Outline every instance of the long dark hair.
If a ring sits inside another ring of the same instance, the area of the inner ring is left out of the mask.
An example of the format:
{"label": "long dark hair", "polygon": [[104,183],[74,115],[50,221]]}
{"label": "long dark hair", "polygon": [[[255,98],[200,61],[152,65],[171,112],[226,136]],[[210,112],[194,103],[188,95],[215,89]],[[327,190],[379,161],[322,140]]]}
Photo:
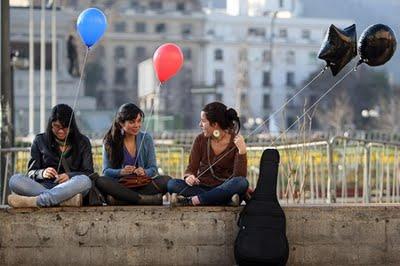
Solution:
{"label": "long dark hair", "polygon": [[239,117],[236,111],[232,108],[227,109],[227,106],[222,103],[218,102],[213,102],[208,104],[204,107],[202,111],[204,112],[207,119],[211,124],[216,123],[224,130],[228,130],[235,134],[239,132],[241,126]]}
{"label": "long dark hair", "polygon": [[[67,138],[67,144],[71,146],[72,152],[77,152],[79,149],[79,145],[82,135],[77,126],[75,119],[74,113],[71,107],[65,104],[58,104],[52,108],[51,113],[48,120],[47,127],[45,132],[51,147],[57,147],[58,145],[56,141],[56,138],[52,131],[52,123],[58,121],[64,128],[68,127],[70,122],[70,126],[69,132]],[[71,119],[71,124],[70,121]]]}
{"label": "long dark hair", "polygon": [[126,103],[121,106],[113,120],[112,124],[110,128],[107,132],[103,140],[105,147],[107,154],[108,152],[110,163],[113,168],[117,168],[121,166],[123,162],[123,141],[124,137],[121,131],[122,128],[120,124],[126,121],[135,120],[139,114],[142,118],[142,123],[144,118],[144,112],[138,107],[132,103]]}

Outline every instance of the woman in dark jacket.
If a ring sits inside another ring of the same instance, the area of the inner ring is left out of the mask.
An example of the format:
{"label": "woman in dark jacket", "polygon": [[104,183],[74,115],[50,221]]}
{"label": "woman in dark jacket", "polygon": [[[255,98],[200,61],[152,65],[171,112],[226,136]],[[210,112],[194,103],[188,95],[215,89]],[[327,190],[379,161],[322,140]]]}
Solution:
{"label": "woman in dark jacket", "polygon": [[[41,207],[58,205],[62,202],[64,206],[80,206],[82,203],[82,195],[87,194],[91,187],[91,181],[88,176],[93,173],[93,161],[90,141],[87,137],[81,134],[76,124],[72,108],[64,104],[59,104],[53,108],[48,121],[46,132],[36,136],[31,147],[31,158],[28,164],[28,171],[27,175],[17,174],[11,177],[9,184],[11,191],[15,193],[8,197],[8,204],[14,207]],[[68,126],[70,122],[70,129],[68,133]]]}

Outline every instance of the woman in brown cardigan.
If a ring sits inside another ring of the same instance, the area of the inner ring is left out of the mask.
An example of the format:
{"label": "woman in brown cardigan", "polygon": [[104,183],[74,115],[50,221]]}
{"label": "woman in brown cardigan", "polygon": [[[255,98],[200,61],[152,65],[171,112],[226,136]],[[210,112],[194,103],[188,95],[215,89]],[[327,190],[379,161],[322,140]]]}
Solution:
{"label": "woman in brown cardigan", "polygon": [[240,122],[236,111],[230,107],[229,109],[223,104],[216,101],[205,106],[202,111],[199,125],[203,132],[197,136],[192,147],[189,160],[189,164],[186,169],[184,179],[173,179],[168,182],[168,192],[172,194],[171,201],[171,206],[212,205],[222,205],[227,204],[238,206],[240,202],[240,196],[244,195],[248,187],[248,181],[246,180],[247,166],[246,145],[243,137],[238,133],[240,129]]}

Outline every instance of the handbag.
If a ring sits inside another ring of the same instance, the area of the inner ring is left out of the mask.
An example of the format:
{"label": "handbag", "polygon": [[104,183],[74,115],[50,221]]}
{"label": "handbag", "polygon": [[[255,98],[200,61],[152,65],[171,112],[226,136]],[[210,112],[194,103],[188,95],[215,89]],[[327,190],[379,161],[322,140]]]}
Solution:
{"label": "handbag", "polygon": [[136,188],[145,186],[151,183],[152,183],[152,178],[148,176],[129,175],[121,178],[120,178],[118,182],[124,186],[128,188]]}

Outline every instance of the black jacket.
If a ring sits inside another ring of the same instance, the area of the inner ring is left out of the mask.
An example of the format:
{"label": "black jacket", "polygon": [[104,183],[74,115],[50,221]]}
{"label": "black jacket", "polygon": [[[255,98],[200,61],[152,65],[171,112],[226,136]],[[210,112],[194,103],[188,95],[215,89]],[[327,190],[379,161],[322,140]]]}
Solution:
{"label": "black jacket", "polygon": [[[49,140],[46,134],[42,133],[37,135],[34,140],[31,147],[31,158],[28,164],[28,176],[33,179],[39,181],[43,180],[43,171],[50,166],[57,170],[61,154],[56,144],[50,144]],[[83,134],[77,147],[79,147],[79,151],[72,151],[64,158],[71,171],[67,173],[70,178],[76,175],[82,174],[89,175],[93,173],[93,161],[90,140],[85,136]],[[60,164],[59,174],[65,173],[64,167]]]}

